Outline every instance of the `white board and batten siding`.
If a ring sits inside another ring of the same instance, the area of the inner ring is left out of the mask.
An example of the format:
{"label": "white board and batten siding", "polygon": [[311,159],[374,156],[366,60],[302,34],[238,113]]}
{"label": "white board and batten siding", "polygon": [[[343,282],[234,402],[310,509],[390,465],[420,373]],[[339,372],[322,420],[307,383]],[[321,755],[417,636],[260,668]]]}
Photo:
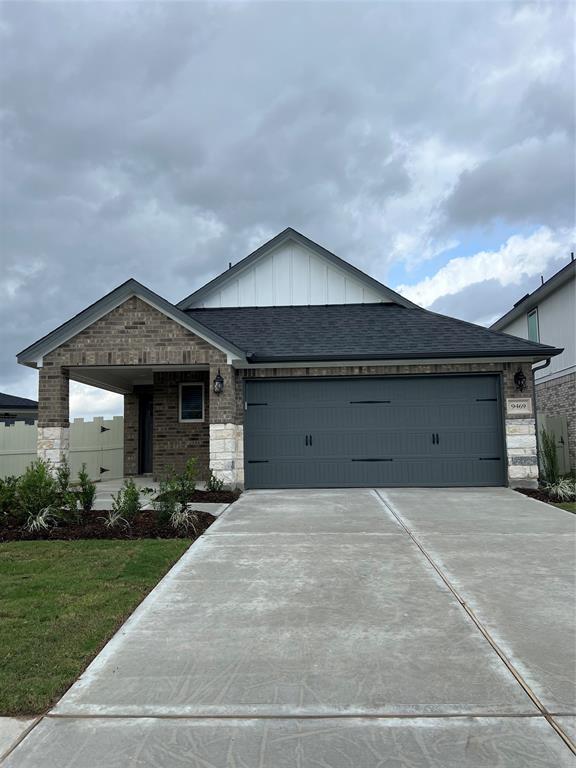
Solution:
{"label": "white board and batten siding", "polygon": [[382,294],[373,289],[361,279],[340,268],[318,254],[295,242],[289,242],[283,244],[241,271],[232,275],[229,281],[215,287],[213,291],[191,306],[207,308],[262,306],[314,305],[382,302],[387,300]]}
{"label": "white board and batten siding", "polygon": [[[74,479],[84,462],[92,479],[115,479],[123,477],[123,437],[124,421],[122,416],[111,419],[97,417],[90,421],[85,421],[80,418],[73,421],[70,426],[70,450],[69,459],[72,476]],[[0,477],[23,474],[29,464],[36,458],[37,426],[19,422],[10,425],[0,424]]]}

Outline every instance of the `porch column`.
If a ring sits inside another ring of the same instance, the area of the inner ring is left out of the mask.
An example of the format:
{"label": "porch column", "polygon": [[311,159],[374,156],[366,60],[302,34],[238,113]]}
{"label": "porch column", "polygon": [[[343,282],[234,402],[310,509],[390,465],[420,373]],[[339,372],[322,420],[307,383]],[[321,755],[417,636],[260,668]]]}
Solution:
{"label": "porch column", "polygon": [[37,453],[38,457],[47,461],[54,467],[60,465],[63,460],[69,458],[69,374],[68,369],[46,362],[39,372],[38,434],[37,439]]}
{"label": "porch column", "polygon": [[[530,363],[520,365],[508,363],[504,373],[505,411],[505,434],[508,468],[508,486],[513,487],[528,487],[537,488],[539,472],[537,450],[536,423],[535,418],[534,379]],[[520,367],[526,377],[525,390],[518,390],[514,381],[514,375]]]}
{"label": "porch column", "polygon": [[[244,482],[243,435],[243,410],[237,406],[236,378],[234,369],[228,365],[211,365],[209,384],[210,389],[209,400],[210,424],[210,470],[229,487],[243,487]],[[223,391],[219,394],[213,393],[213,382],[219,370],[224,382]]]}

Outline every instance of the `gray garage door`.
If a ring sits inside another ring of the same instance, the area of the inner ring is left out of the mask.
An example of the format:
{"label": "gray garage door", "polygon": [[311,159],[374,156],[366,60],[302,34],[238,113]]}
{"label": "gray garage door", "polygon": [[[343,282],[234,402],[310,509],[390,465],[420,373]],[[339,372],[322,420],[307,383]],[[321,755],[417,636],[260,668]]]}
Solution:
{"label": "gray garage door", "polygon": [[245,479],[247,488],[375,486],[483,486],[504,484],[504,465],[499,378],[488,376],[445,376],[337,379],[304,379],[247,381],[245,393]]}

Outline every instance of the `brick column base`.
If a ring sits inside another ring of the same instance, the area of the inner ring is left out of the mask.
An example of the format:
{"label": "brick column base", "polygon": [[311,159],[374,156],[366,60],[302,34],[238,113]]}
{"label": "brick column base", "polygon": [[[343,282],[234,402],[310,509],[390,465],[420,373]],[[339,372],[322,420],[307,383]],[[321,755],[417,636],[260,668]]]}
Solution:
{"label": "brick column base", "polygon": [[528,418],[506,419],[506,443],[508,463],[508,482],[510,486],[537,488],[539,471],[538,465],[535,420]]}
{"label": "brick column base", "polygon": [[244,487],[244,462],[243,439],[243,425],[230,423],[210,424],[210,470],[230,488]]}
{"label": "brick column base", "polygon": [[39,427],[37,435],[37,454],[39,458],[49,462],[52,468],[60,466],[63,461],[68,459],[70,442],[69,433],[69,427]]}

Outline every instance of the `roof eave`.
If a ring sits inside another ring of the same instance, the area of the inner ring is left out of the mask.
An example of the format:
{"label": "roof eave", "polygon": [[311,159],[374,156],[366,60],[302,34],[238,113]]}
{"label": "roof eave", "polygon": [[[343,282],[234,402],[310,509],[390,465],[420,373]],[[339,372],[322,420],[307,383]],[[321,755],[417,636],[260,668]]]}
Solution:
{"label": "roof eave", "polygon": [[80,332],[133,296],[140,298],[178,323],[220,349],[232,358],[243,358],[244,352],[227,340],[221,337],[210,329],[192,318],[162,297],[134,279],[130,279],[116,288],[46,335],[27,347],[16,355],[17,363],[35,368],[42,357]]}
{"label": "roof eave", "polygon": [[490,358],[515,360],[520,359],[538,362],[560,354],[564,349],[551,348],[542,351],[520,350],[492,351],[488,352],[479,350],[455,352],[451,351],[428,354],[417,353],[397,354],[369,354],[339,355],[335,354],[327,355],[279,355],[275,356],[267,355],[247,354],[246,359],[249,364],[282,362],[286,363],[295,362],[304,364],[308,361],[313,362],[321,362],[371,360],[421,360],[472,358],[483,359]]}

